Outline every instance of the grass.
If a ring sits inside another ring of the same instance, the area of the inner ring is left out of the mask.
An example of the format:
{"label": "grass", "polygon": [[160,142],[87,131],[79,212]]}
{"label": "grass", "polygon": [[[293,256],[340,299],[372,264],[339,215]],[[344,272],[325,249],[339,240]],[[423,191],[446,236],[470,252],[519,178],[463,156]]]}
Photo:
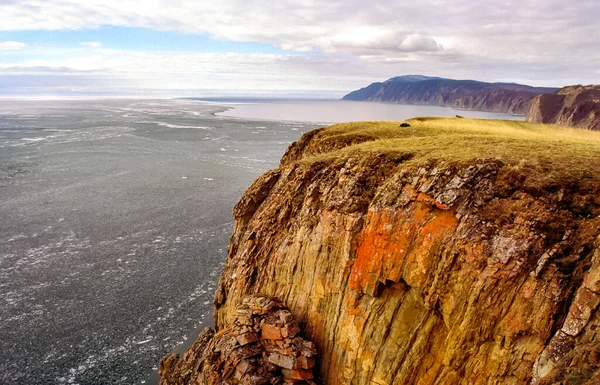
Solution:
{"label": "grass", "polygon": [[364,151],[412,156],[408,163],[421,163],[440,160],[458,163],[465,163],[479,158],[498,159],[508,165],[519,167],[533,167],[546,173],[567,176],[600,178],[600,132],[576,129],[553,125],[534,124],[521,121],[447,118],[414,118],[407,121],[412,127],[403,128],[399,127],[400,122],[361,122],[337,124],[328,128],[321,133],[322,140],[348,142],[361,140],[361,142],[318,157],[334,157],[356,151]]}

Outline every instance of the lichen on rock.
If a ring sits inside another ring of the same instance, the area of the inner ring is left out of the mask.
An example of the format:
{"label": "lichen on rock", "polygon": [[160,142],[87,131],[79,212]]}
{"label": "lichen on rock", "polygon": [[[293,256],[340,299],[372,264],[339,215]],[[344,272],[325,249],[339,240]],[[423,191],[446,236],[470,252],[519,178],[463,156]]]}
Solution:
{"label": "lichen on rock", "polygon": [[[215,323],[218,333],[227,333],[237,321],[239,304],[248,294],[278,297],[296,317],[319,352],[314,374],[330,385],[401,384],[405,385],[496,384],[520,385],[597,384],[600,373],[600,208],[600,181],[596,176],[580,177],[551,173],[487,158],[459,162],[443,159],[418,161],[403,152],[342,151],[338,149],[371,140],[363,131],[356,138],[336,131],[334,140],[326,129],[311,132],[289,148],[278,169],[265,174],[252,185],[234,209],[235,224],[227,260],[215,297]],[[272,356],[291,381],[295,365],[287,358]],[[259,329],[275,341],[285,333],[276,324]],[[239,338],[249,342],[257,337],[250,333]],[[165,368],[177,361],[172,357],[163,361]],[[336,156],[322,156],[336,150]],[[186,370],[197,370],[191,363]]]}

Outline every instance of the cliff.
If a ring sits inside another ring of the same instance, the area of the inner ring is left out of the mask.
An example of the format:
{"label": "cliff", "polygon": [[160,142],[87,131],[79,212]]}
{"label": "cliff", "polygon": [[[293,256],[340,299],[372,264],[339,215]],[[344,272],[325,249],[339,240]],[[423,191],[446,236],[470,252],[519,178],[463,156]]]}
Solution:
{"label": "cliff", "polygon": [[533,99],[532,104],[527,116],[527,121],[537,123],[546,123],[563,125],[594,130],[600,130],[600,85],[580,86],[579,85],[566,87],[561,89],[556,93],[540,95]]}
{"label": "cliff", "polygon": [[377,82],[359,90],[354,91],[344,96],[342,100],[366,101],[409,104],[430,105],[462,109],[523,115],[527,114],[531,104],[531,100],[536,96],[543,93],[555,92],[557,88],[548,88],[534,87],[512,83],[489,83],[470,80],[457,80],[414,75],[391,78],[384,82]]}
{"label": "cliff", "polygon": [[[400,128],[397,123],[364,122],[338,125],[308,133],[288,149],[278,169],[267,172],[252,185],[234,208],[235,226],[226,263],[215,298],[216,330],[225,331],[236,321],[237,308],[247,294],[261,293],[279,298],[297,316],[307,338],[315,342],[319,356],[315,370],[325,384],[597,384],[600,379],[600,311],[600,133],[519,122],[429,118],[408,120],[410,127]],[[186,354],[189,365],[199,365],[192,354]],[[175,383],[166,381],[169,370],[163,371],[163,385]]]}

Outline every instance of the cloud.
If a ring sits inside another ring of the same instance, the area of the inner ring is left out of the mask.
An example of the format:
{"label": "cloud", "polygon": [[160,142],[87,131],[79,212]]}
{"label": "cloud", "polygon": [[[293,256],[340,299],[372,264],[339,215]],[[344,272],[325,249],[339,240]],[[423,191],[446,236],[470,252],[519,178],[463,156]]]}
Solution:
{"label": "cloud", "polygon": [[[440,67],[444,67],[444,77],[485,79],[485,76],[501,81],[517,81],[542,85],[578,83],[579,68],[561,64],[534,63],[527,68],[520,68],[518,64],[485,60],[481,59],[464,62],[461,57],[449,53],[439,57],[435,51],[426,53],[435,56],[435,60],[423,59],[422,53],[383,59],[380,55],[365,56],[358,58],[345,56],[269,54],[169,52],[144,52],[125,50],[100,49],[91,54],[88,49],[79,48],[54,56],[51,51],[36,54],[18,64],[0,62],[0,86],[10,84],[12,93],[25,94],[32,91],[32,79],[39,79],[39,85],[34,91],[39,94],[52,94],[59,89],[69,89],[88,94],[106,93],[132,95],[153,95],[161,90],[169,96],[205,95],[209,93],[225,95],[256,94],[267,92],[274,94],[305,94],[309,91],[319,90],[333,97],[340,97],[352,90],[399,74],[418,73],[429,75],[439,74]],[[560,74],[549,80],[544,76],[553,71]],[[595,64],[583,69],[595,73]]]}
{"label": "cloud", "polygon": [[[126,82],[130,87],[167,87],[171,89],[201,88],[248,89],[324,89],[342,92],[397,75],[416,73],[440,76],[498,81],[519,81],[536,85],[557,85],[598,82],[600,51],[597,41],[598,31],[597,15],[600,11],[598,0],[579,0],[566,3],[560,0],[489,0],[478,2],[463,0],[424,0],[417,2],[346,0],[315,1],[311,0],[154,0],[141,6],[135,0],[65,0],[57,1],[35,0],[0,0],[1,31],[40,30],[87,30],[103,26],[131,27],[191,34],[207,34],[216,41],[258,42],[272,45],[287,51],[289,55],[241,54],[218,54],[186,52],[139,52],[134,46],[129,50],[112,50],[106,45],[85,41],[76,49],[66,52],[40,51],[33,45],[19,54],[19,68],[57,68],[66,66],[74,71],[90,71],[89,75]],[[0,73],[15,65],[0,56]]]}
{"label": "cloud", "polygon": [[83,47],[92,48],[99,48],[103,45],[102,44],[101,42],[92,41],[90,42],[80,42],[79,45]]}
{"label": "cloud", "polygon": [[3,41],[5,42],[0,42],[0,51],[18,50],[22,49],[28,45],[26,44],[21,42],[13,41]]}
{"label": "cloud", "polygon": [[360,29],[344,33],[337,34],[320,42],[319,46],[328,52],[347,52],[358,55],[387,55],[395,53],[424,52],[435,52],[443,50],[443,46],[437,42],[431,37],[418,34],[391,33],[370,28],[368,29]]}
{"label": "cloud", "polygon": [[[4,15],[0,30],[11,31],[32,28],[50,30],[94,28],[104,25],[139,27],[188,33],[207,33],[222,40],[262,42],[301,52],[312,50],[333,50],[359,54],[374,53],[385,55],[391,52],[440,52],[451,47],[467,54],[475,54],[498,58],[521,58],[525,55],[532,58],[557,58],[565,54],[598,53],[596,38],[598,31],[596,16],[600,10],[597,0],[582,0],[566,3],[560,0],[488,0],[481,2],[462,0],[425,0],[417,2],[366,2],[362,0],[333,0],[326,2],[287,0],[202,0],[155,0],[140,7],[137,0],[64,0],[57,2],[42,0],[0,2],[0,14]],[[444,42],[453,42],[450,47]]]}

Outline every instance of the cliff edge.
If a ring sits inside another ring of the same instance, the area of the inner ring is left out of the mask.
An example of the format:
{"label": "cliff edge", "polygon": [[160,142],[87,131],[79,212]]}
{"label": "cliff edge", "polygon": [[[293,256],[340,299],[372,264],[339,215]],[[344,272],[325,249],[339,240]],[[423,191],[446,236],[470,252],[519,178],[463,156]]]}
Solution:
{"label": "cliff edge", "polygon": [[597,384],[600,379],[600,198],[600,133],[517,122],[464,119],[419,118],[408,121],[411,127],[400,127],[398,123],[372,122],[342,124],[309,132],[289,148],[278,169],[267,172],[252,185],[234,208],[235,226],[226,263],[215,298],[216,330],[225,330],[235,320],[237,306],[247,294],[261,293],[279,298],[298,319],[306,337],[315,342],[319,354],[315,369],[324,384]]}
{"label": "cliff edge", "polygon": [[600,130],[600,85],[581,86],[580,85],[567,87],[560,89],[557,93],[544,94],[540,95],[533,99],[530,110],[527,115],[527,121],[537,123],[543,123],[556,124],[594,130]]}

